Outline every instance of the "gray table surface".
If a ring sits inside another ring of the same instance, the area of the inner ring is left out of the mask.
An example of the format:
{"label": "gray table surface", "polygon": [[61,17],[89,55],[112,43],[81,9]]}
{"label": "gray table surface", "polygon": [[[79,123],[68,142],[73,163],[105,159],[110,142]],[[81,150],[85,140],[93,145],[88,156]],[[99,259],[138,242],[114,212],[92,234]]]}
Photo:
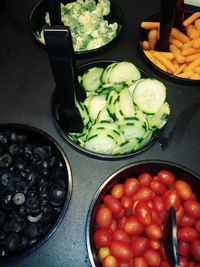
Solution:
{"label": "gray table surface", "polygon": [[[170,139],[167,146],[164,150],[158,141],[150,148],[144,152],[133,157],[117,160],[105,160],[93,158],[81,153],[66,143],[56,129],[51,115],[50,104],[53,91],[55,86],[46,51],[39,46],[31,36],[29,21],[30,12],[38,0],[7,0],[0,9],[0,111],[0,123],[18,123],[27,124],[41,129],[49,134],[61,145],[69,160],[72,169],[73,181],[73,192],[67,213],[58,229],[46,243],[31,255],[11,264],[1,266],[30,267],[81,267],[90,266],[85,241],[85,228],[88,209],[94,194],[103,181],[113,172],[119,168],[134,161],[149,159],[161,159],[176,162],[200,173],[200,86],[190,86],[186,84],[178,84],[162,78],[146,65],[138,52],[138,33],[140,21],[159,11],[159,0],[145,0],[135,1],[129,0],[115,0],[121,7],[125,15],[125,22],[123,34],[116,44],[106,52],[93,58],[81,59],[76,60],[78,65],[96,59],[106,59],[129,60],[164,82],[168,89],[168,98],[171,108],[171,116],[163,137]],[[192,7],[186,6],[192,11]]]}

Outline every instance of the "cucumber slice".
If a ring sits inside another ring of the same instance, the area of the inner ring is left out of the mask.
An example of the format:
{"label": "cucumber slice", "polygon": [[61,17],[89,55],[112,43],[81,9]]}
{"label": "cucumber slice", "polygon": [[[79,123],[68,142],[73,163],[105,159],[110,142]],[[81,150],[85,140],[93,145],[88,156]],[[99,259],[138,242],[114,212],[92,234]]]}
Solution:
{"label": "cucumber slice", "polygon": [[90,118],[92,121],[96,120],[97,117],[100,111],[105,107],[106,107],[106,95],[97,95],[92,97],[88,104],[88,110]]}
{"label": "cucumber slice", "polygon": [[152,78],[148,78],[141,81],[137,84],[133,93],[133,100],[140,110],[146,113],[155,113],[158,111],[165,101],[166,97],[166,88],[164,84],[162,82]]}
{"label": "cucumber slice", "polygon": [[140,78],[142,79],[139,79],[135,81],[130,85],[129,85],[128,89],[131,96],[133,95],[133,92],[136,86],[140,81],[144,80],[144,78]]}
{"label": "cucumber slice", "polygon": [[130,62],[123,61],[118,63],[113,67],[111,72],[109,76],[109,82],[112,83],[116,83],[124,81],[128,82],[129,81],[133,81],[137,80],[141,78],[141,76],[140,72],[136,66]]}
{"label": "cucumber slice", "polygon": [[82,84],[85,90],[88,91],[93,91],[99,88],[101,84],[101,77],[104,70],[103,68],[96,67],[92,67],[94,68],[91,68],[87,71],[84,74],[82,78]]}
{"label": "cucumber slice", "polygon": [[141,138],[145,135],[146,131],[146,130],[143,124],[141,124],[137,122],[138,123],[125,123],[121,125],[120,124],[120,129],[124,134],[127,140],[129,140],[133,138]]}
{"label": "cucumber slice", "polygon": [[135,113],[135,108],[130,94],[128,90],[129,89],[125,89],[121,90],[121,91],[119,95],[119,106],[124,117],[133,117]]}
{"label": "cucumber slice", "polygon": [[94,135],[88,139],[85,143],[85,148],[94,152],[100,153],[103,154],[112,154],[112,152],[116,147],[116,143],[114,139],[110,136],[105,134],[97,134],[99,135]]}
{"label": "cucumber slice", "polygon": [[169,105],[166,101],[157,112],[153,115],[148,115],[147,117],[147,121],[149,125],[149,127],[153,129],[157,128],[160,129],[165,125],[170,114],[170,110]]}
{"label": "cucumber slice", "polygon": [[131,152],[135,150],[135,147],[138,147],[138,140],[135,138],[134,138],[130,140],[127,140],[114,148],[113,152],[111,153],[114,154],[126,154]]}
{"label": "cucumber slice", "polygon": [[106,107],[104,107],[99,113],[97,117],[96,122],[107,121],[113,121],[112,117],[110,116]]}
{"label": "cucumber slice", "polygon": [[102,76],[102,83],[106,84],[109,83],[109,78],[110,72],[111,72],[113,67],[118,63],[116,62],[113,63],[109,65],[105,68],[103,73]]}
{"label": "cucumber slice", "polygon": [[83,121],[83,124],[86,126],[90,120],[88,110],[86,106],[83,104],[85,103],[79,102],[77,100],[76,105],[79,111]]}
{"label": "cucumber slice", "polygon": [[112,117],[114,120],[115,118],[115,101],[119,96],[117,92],[113,90],[114,91],[112,91],[107,95],[106,102],[106,107],[108,112],[111,118]]}

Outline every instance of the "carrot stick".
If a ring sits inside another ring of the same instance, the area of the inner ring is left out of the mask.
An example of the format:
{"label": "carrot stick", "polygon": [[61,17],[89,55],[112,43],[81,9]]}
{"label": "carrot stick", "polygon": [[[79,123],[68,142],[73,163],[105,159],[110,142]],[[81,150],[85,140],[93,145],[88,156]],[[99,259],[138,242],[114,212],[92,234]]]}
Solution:
{"label": "carrot stick", "polygon": [[181,53],[182,53],[183,56],[187,56],[200,52],[200,49],[196,49],[192,47],[185,49],[183,49]]}
{"label": "carrot stick", "polygon": [[176,75],[177,75],[183,72],[185,68],[187,65],[188,64],[182,64],[182,66],[181,64],[173,74]]}
{"label": "carrot stick", "polygon": [[148,40],[147,42],[146,40],[142,42],[143,51],[144,50],[150,50],[150,46]]}
{"label": "carrot stick", "polygon": [[185,57],[185,62],[188,62],[189,63],[197,59],[200,59],[200,53],[195,53],[197,54],[190,55]]}
{"label": "carrot stick", "polygon": [[182,49],[184,49],[192,47],[193,45],[194,40],[190,40],[190,41],[183,44]]}
{"label": "carrot stick", "polygon": [[197,48],[195,49],[200,48],[200,37],[199,37],[193,40],[193,45],[192,43],[193,48]]}
{"label": "carrot stick", "polygon": [[176,69],[176,68],[172,63],[171,61],[167,59],[156,51],[153,51],[153,53],[154,57],[162,63],[170,72],[174,73]]}
{"label": "carrot stick", "polygon": [[177,75],[175,75],[181,78],[186,78],[186,79],[190,78],[193,74],[193,71],[186,71],[188,72],[185,71],[181,73]]}
{"label": "carrot stick", "polygon": [[150,30],[153,29],[158,29],[160,25],[160,22],[151,22],[145,21],[141,23],[141,27],[144,29]]}
{"label": "carrot stick", "polygon": [[200,31],[200,19],[196,19],[198,20],[195,20],[194,24],[196,29]]}
{"label": "carrot stick", "polygon": [[200,12],[196,12],[194,13],[186,19],[183,21],[183,25],[186,27],[190,25],[191,24],[200,17]]}
{"label": "carrot stick", "polygon": [[194,72],[200,74],[200,66],[198,66],[194,68]]}
{"label": "carrot stick", "polygon": [[200,74],[196,73],[195,73],[191,75],[190,78],[191,79],[196,80],[200,80]]}
{"label": "carrot stick", "polygon": [[172,28],[171,34],[173,38],[174,37],[176,39],[177,39],[183,43],[189,42],[190,40],[187,36],[177,29],[176,28]]}
{"label": "carrot stick", "polygon": [[164,71],[167,71],[167,69],[162,63],[157,60],[156,59],[153,55],[151,51],[144,51],[145,54],[151,62],[159,68]]}
{"label": "carrot stick", "polygon": [[185,62],[185,57],[182,55],[180,50],[175,45],[171,44],[169,47],[171,52],[173,53],[175,58],[177,62],[181,64]]}
{"label": "carrot stick", "polygon": [[154,49],[156,41],[157,41],[158,37],[158,31],[155,29],[153,29],[149,31],[148,36],[148,40],[150,47],[150,49]]}
{"label": "carrot stick", "polygon": [[199,37],[200,33],[197,29],[193,28],[189,28],[187,31],[187,34],[190,39],[194,39],[198,37]]}
{"label": "carrot stick", "polygon": [[170,43],[174,45],[179,48],[182,48],[183,47],[183,43],[179,40],[172,38],[170,39]]}

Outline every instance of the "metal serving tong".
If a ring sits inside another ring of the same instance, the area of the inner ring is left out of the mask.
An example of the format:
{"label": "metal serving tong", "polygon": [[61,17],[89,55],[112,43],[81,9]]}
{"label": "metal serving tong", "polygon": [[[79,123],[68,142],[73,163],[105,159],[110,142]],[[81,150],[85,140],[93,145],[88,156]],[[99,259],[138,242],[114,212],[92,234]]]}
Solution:
{"label": "metal serving tong", "polygon": [[165,249],[166,256],[171,267],[179,267],[179,258],[177,246],[177,232],[176,215],[175,210],[172,206],[169,211],[169,212],[166,224],[164,228],[164,241],[163,239],[164,245],[164,251]]}
{"label": "metal serving tong", "polygon": [[161,0],[160,13],[160,35],[158,41],[156,42],[155,49],[159,51],[169,51],[169,41],[172,27],[177,27],[180,31],[184,31],[183,25],[184,13],[184,1],[182,0]]}

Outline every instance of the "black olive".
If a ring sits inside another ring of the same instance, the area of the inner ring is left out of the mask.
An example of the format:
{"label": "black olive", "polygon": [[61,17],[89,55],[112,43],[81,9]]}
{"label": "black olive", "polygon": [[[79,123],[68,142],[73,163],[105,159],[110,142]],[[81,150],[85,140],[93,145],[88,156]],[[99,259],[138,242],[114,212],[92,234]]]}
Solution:
{"label": "black olive", "polygon": [[17,233],[21,231],[22,230],[24,225],[24,221],[22,219],[18,220],[16,220],[15,218],[13,219],[8,222],[7,221],[6,229],[4,230],[11,232]]}
{"label": "black olive", "polygon": [[12,158],[8,153],[4,153],[6,154],[0,155],[0,167],[2,168],[9,167],[12,163]]}
{"label": "black olive", "polygon": [[46,204],[48,201],[48,192],[47,191],[44,191],[40,192],[39,198],[40,196],[40,201],[42,204]]}
{"label": "black olive", "polygon": [[7,186],[8,183],[12,182],[13,178],[13,175],[11,173],[4,171],[6,172],[2,172],[2,174],[0,176],[0,183],[5,186]]}
{"label": "black olive", "polygon": [[1,207],[6,210],[8,210],[12,208],[13,207],[12,202],[12,194],[9,193],[5,193],[1,199]]}
{"label": "black olive", "polygon": [[26,194],[26,193],[28,189],[28,185],[26,181],[25,180],[21,180],[16,183],[15,184],[15,192],[18,193],[18,192]]}
{"label": "black olive", "polygon": [[48,158],[48,154],[46,150],[42,147],[35,147],[33,151],[34,155],[36,155],[42,160],[43,160],[47,158]]}
{"label": "black olive", "polygon": [[5,231],[1,230],[0,231],[0,240],[4,240],[6,236],[6,235]]}
{"label": "black olive", "polygon": [[28,243],[28,238],[24,235],[23,234],[20,238],[20,241],[18,246],[18,250],[23,250],[27,247]]}
{"label": "black olive", "polygon": [[18,153],[19,153],[19,149],[17,145],[15,144],[11,144],[8,148],[9,153],[11,154],[9,155],[14,155]]}
{"label": "black olive", "polygon": [[32,239],[29,239],[27,245],[29,246],[33,246],[38,240],[38,238],[36,237]]}
{"label": "black olive", "polygon": [[32,239],[37,237],[38,235],[38,231],[36,223],[30,223],[25,230],[25,234],[30,238]]}
{"label": "black olive", "polygon": [[31,210],[33,210],[39,208],[40,204],[39,200],[37,196],[31,196],[27,198],[25,202],[26,207]]}
{"label": "black olive", "polygon": [[5,216],[6,218],[5,212],[2,210],[0,210],[0,225],[4,225],[3,224],[5,220]]}
{"label": "black olive", "polygon": [[50,202],[53,206],[57,206],[61,205],[61,204],[63,201],[65,197],[65,191],[61,186],[57,185],[56,185],[51,189],[50,196]]}
{"label": "black olive", "polygon": [[28,179],[29,185],[30,187],[36,184],[36,183],[38,179],[38,175],[34,172],[30,172],[30,174],[26,176],[27,181]]}
{"label": "black olive", "polygon": [[20,239],[19,235],[15,233],[12,233],[8,235],[6,242],[6,246],[8,250],[13,252],[14,251],[15,251],[20,241]]}

